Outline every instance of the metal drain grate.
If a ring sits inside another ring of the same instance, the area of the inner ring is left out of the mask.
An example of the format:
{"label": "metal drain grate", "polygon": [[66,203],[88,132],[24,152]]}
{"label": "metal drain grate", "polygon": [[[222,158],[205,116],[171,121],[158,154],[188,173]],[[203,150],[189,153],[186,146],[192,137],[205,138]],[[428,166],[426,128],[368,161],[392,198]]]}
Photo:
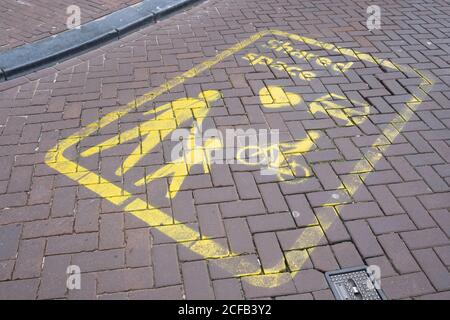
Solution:
{"label": "metal drain grate", "polygon": [[382,290],[376,288],[367,271],[367,266],[361,266],[363,267],[349,268],[327,272],[325,273],[326,279],[334,295],[337,300],[388,300]]}

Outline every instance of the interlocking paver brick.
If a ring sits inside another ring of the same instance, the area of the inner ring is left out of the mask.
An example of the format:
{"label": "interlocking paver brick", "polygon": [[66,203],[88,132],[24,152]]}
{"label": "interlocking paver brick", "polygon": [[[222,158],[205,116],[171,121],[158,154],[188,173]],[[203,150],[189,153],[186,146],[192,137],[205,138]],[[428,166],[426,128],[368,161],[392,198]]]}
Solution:
{"label": "interlocking paver brick", "polygon": [[97,299],[100,300],[129,300],[127,292],[119,292],[117,293],[105,294],[101,294],[97,295]]}
{"label": "interlocking paver brick", "polygon": [[107,214],[102,215],[100,219],[99,238],[99,249],[103,250],[106,249],[119,248],[123,247],[125,243],[124,234],[124,221],[123,214],[119,213]]}
{"label": "interlocking paver brick", "polygon": [[362,156],[361,152],[360,152],[359,148],[357,148],[349,138],[339,138],[334,140],[336,144],[346,160],[359,160]]}
{"label": "interlocking paver brick", "polygon": [[99,217],[100,205],[101,201],[98,199],[89,199],[85,200],[80,200],[77,202],[77,206],[75,210],[75,215],[74,230],[77,232],[95,232],[99,230]]}
{"label": "interlocking paver brick", "polygon": [[303,249],[316,246],[321,245],[327,244],[327,240],[325,239],[324,234],[321,228],[317,226],[311,226],[313,227],[300,228],[300,229],[284,231],[277,232],[278,239],[283,250]]}
{"label": "interlocking paver brick", "polygon": [[174,218],[175,219],[180,222],[192,222],[196,221],[196,213],[194,203],[194,199],[191,191],[179,191],[177,196],[172,202],[172,210]]}
{"label": "interlocking paver brick", "polygon": [[125,253],[126,265],[129,267],[142,267],[150,265],[152,241],[149,232],[147,228],[140,228],[138,229],[134,229],[126,230],[125,233],[126,249]]}
{"label": "interlocking paver brick", "polygon": [[41,220],[26,222],[23,227],[22,238],[26,239],[29,238],[34,238],[50,236],[67,234],[71,234],[73,229],[73,218],[69,217],[64,218],[57,218],[45,220]]}
{"label": "interlocking paver brick", "polygon": [[251,199],[260,198],[261,196],[258,189],[252,174],[248,172],[237,172],[233,174],[236,187],[239,194],[240,199]]}
{"label": "interlocking paver brick", "polygon": [[226,257],[226,258],[210,260],[208,261],[211,278],[214,280],[218,279],[231,278],[237,274],[242,275],[259,274],[261,273],[261,269],[258,263],[257,256],[253,254],[249,255],[245,255],[240,257]]}
{"label": "interlocking paver brick", "polygon": [[37,296],[37,292],[39,284],[39,279],[23,279],[25,280],[4,281],[0,283],[0,299],[5,300],[14,300],[21,299],[34,300]]}
{"label": "interlocking paver brick", "polygon": [[308,192],[321,190],[321,187],[319,181],[315,178],[306,178],[302,180],[302,183],[298,183],[294,184],[286,182],[281,182],[279,183],[283,194],[287,195],[288,194],[296,194]]}
{"label": "interlocking paver brick", "polygon": [[151,183],[155,187],[147,190],[147,194],[148,200],[152,205],[153,207],[158,208],[170,207],[170,201],[166,196],[168,185],[166,179],[157,179]]}
{"label": "interlocking paver brick", "polygon": [[261,233],[255,235],[254,239],[256,247],[263,270],[266,274],[271,273],[276,273],[284,271],[286,268],[284,261],[283,253],[278,243],[275,233]]}
{"label": "interlocking paver brick", "polygon": [[145,289],[153,287],[153,271],[151,267],[142,267],[144,268],[122,269],[99,272],[97,280],[98,282],[98,293],[111,293],[124,291],[141,289]]}
{"label": "interlocking paver brick", "polygon": [[391,263],[387,257],[385,256],[378,256],[380,257],[376,257],[365,259],[366,263],[367,266],[373,265],[377,266],[380,268],[381,278],[389,277],[394,276],[399,274],[394,270],[394,269]]}
{"label": "interlocking paver brick", "polygon": [[18,167],[14,167],[11,172],[11,175],[8,186],[8,192],[11,193],[15,192],[28,191],[30,190],[33,167],[29,166],[22,166]]}
{"label": "interlocking paver brick", "polygon": [[342,204],[351,202],[351,198],[346,190],[335,190],[331,191],[312,192],[307,194],[307,197],[312,207],[317,207],[332,204]]}
{"label": "interlocking paver brick", "polygon": [[443,246],[441,247],[437,247],[434,249],[440,258],[442,262],[448,266],[450,265],[450,246]]}
{"label": "interlocking paver brick", "polygon": [[160,245],[152,247],[152,252],[153,270],[155,278],[155,286],[160,287],[179,284],[181,283],[181,277],[176,248],[176,246],[172,244],[165,245]]}
{"label": "interlocking paver brick", "polygon": [[[186,228],[181,232],[173,237],[167,236],[173,232],[179,230],[179,226],[175,225],[164,225],[154,229],[151,228],[150,231],[154,244],[169,244],[176,243],[180,241],[191,241],[200,239],[199,229],[197,224],[183,224]],[[146,227],[144,224],[139,227]]]}
{"label": "interlocking paver brick", "polygon": [[408,197],[406,198],[399,198],[399,201],[415,224],[420,228],[427,228],[437,226],[430,215],[427,211],[415,197]]}
{"label": "interlocking paver brick", "polygon": [[301,194],[296,195],[292,195],[286,196],[286,199],[293,216],[296,224],[298,227],[302,227],[314,225],[318,224],[317,219],[312,210],[305,196]]}
{"label": "interlocking paver brick", "polygon": [[397,276],[386,278],[382,280],[383,291],[384,291],[389,299],[400,299],[410,297],[419,296],[435,292],[427,278],[422,272],[416,272],[418,273],[413,273]]}
{"label": "interlocking paver brick", "polygon": [[419,267],[411,254],[405,244],[397,234],[392,233],[390,234],[382,235],[378,237],[379,241],[390,260],[397,271],[402,274],[405,273],[409,273],[413,272],[420,271]]}
{"label": "interlocking paver brick", "polygon": [[284,198],[277,184],[274,183],[270,184],[263,184],[258,187],[261,193],[262,198],[267,209],[269,213],[288,211],[288,207]]}
{"label": "interlocking paver brick", "polygon": [[58,217],[73,216],[74,212],[77,187],[65,187],[63,188],[59,188],[55,190],[53,196],[53,200],[51,212],[52,217]]}
{"label": "interlocking paver brick", "polygon": [[3,135],[9,135],[20,134],[24,126],[27,121],[26,117],[22,116],[13,116],[8,118],[7,122],[4,129],[3,130]]}
{"label": "interlocking paver brick", "polygon": [[275,297],[276,300],[313,300],[313,295],[310,293],[303,293],[305,294],[300,294],[290,295]]}
{"label": "interlocking paver brick", "polygon": [[312,293],[314,298],[314,300],[335,300],[335,298],[331,290],[327,289],[328,290],[323,290],[317,291]]}
{"label": "interlocking paver brick", "polygon": [[438,140],[436,141],[430,141],[430,143],[433,147],[439,154],[442,158],[446,160],[447,164],[450,160],[450,147],[444,142],[446,141]]}
{"label": "interlocking paver brick", "polygon": [[49,217],[50,211],[50,205],[35,205],[33,206],[27,206],[12,208],[4,208],[0,215],[0,225],[7,224],[45,219]]}
{"label": "interlocking paver brick", "polygon": [[357,267],[358,266],[364,265],[361,257],[354,244],[350,242],[341,242],[343,243],[338,243],[331,246],[335,256],[341,268]]}
{"label": "interlocking paver brick", "polygon": [[227,202],[219,204],[220,209],[224,218],[243,217],[243,216],[256,215],[266,213],[266,209],[263,204],[262,200],[258,199],[252,200],[244,200],[232,202]]}
{"label": "interlocking paver brick", "polygon": [[354,174],[349,174],[351,175],[345,175],[341,176],[341,179],[343,183],[343,185],[347,190],[351,197],[357,202],[371,201],[374,199],[373,198],[371,194],[361,181],[361,179],[358,175]]}
{"label": "interlocking paver brick", "polygon": [[11,280],[12,272],[13,274],[14,262],[16,261],[12,260],[5,260],[0,262],[0,281]]}
{"label": "interlocking paver brick", "polygon": [[9,156],[3,156],[1,157],[0,158],[0,179],[8,179],[10,176],[12,166],[14,162],[13,157]]}
{"label": "interlocking paver brick", "polygon": [[414,251],[413,250],[413,254],[421,267],[434,287],[439,291],[449,290],[450,286],[450,274],[448,270],[442,263],[439,259],[435,252],[431,249],[423,249]]}
{"label": "interlocking paver brick", "polygon": [[396,144],[389,146],[380,146],[379,148],[383,154],[384,155],[389,157],[390,156],[398,156],[403,155],[412,154],[416,153],[416,151],[409,143],[405,143],[401,144],[400,143],[396,143]]}
{"label": "interlocking paver brick", "polygon": [[411,132],[404,132],[404,134],[403,134],[411,144],[413,144],[416,149],[420,152],[432,152],[433,150],[432,148],[427,141],[423,138],[419,132],[413,131]]}
{"label": "interlocking paver brick", "polygon": [[229,278],[231,279],[221,279],[213,281],[213,286],[216,299],[223,300],[238,300],[243,299],[242,289],[241,284],[239,279]]}
{"label": "interlocking paver brick", "polygon": [[285,230],[290,229],[295,227],[294,218],[290,212],[285,212],[283,213],[277,213],[265,215],[251,216],[247,218],[248,225],[252,233],[272,231]]}
{"label": "interlocking paver brick", "polygon": [[450,242],[443,232],[438,228],[432,228],[430,229],[426,229],[413,231],[403,232],[402,231],[401,236],[405,242],[409,249],[420,249],[449,244]]}
{"label": "interlocking paver brick", "polygon": [[[385,185],[385,184],[401,182],[401,178],[397,173],[396,171],[390,170],[385,170],[381,171],[376,171],[368,173],[362,173],[361,176],[363,178],[365,185],[369,186],[376,185]],[[397,187],[399,189],[406,187],[403,183],[402,185]],[[399,196],[398,195],[394,193],[395,196]],[[377,162],[377,165],[379,165],[379,162]]]}
{"label": "interlocking paver brick", "polygon": [[255,252],[255,248],[253,242],[252,236],[249,228],[247,224],[246,219],[242,218],[237,218],[233,219],[225,219],[224,223],[228,240],[230,244],[230,248],[235,254],[251,253]]}
{"label": "interlocking paver brick", "polygon": [[288,273],[279,273],[272,275],[259,275],[251,277],[253,283],[257,283],[261,282],[270,281],[265,279],[276,278],[280,282],[280,286],[271,287],[255,286],[250,283],[246,281],[246,277],[242,277],[242,285],[244,293],[247,298],[260,298],[281,295],[292,294],[297,292],[296,288],[290,274]]}
{"label": "interlocking paver brick", "polygon": [[196,207],[197,210],[197,214],[201,232],[204,237],[221,237],[225,236],[225,231],[218,205],[202,205]]}
{"label": "interlocking paver brick", "polygon": [[312,269],[313,265],[308,253],[309,252],[306,249],[302,250],[294,250],[286,252],[285,255],[286,261],[291,271],[296,271],[304,269]]}
{"label": "interlocking paver brick", "polygon": [[386,216],[367,219],[371,228],[376,235],[388,233],[395,232],[407,231],[416,230],[416,227],[407,214],[399,214],[401,215]]}
{"label": "interlocking paver brick", "polygon": [[186,294],[186,299],[197,300],[201,299],[203,300],[210,299],[214,299],[214,294],[212,286],[210,280],[206,262],[204,261],[197,261],[193,262],[186,262],[181,265],[182,273],[184,282],[184,286]]}
{"label": "interlocking paver brick", "polygon": [[338,177],[334,172],[331,166],[327,163],[321,163],[313,166],[313,169],[325,190],[333,189],[333,190],[338,188],[342,185]]}
{"label": "interlocking paver brick", "polygon": [[383,214],[376,202],[360,202],[362,203],[348,204],[340,205],[336,206],[337,211],[340,217],[341,217],[345,220],[351,220],[367,218],[379,216],[383,216]]}
{"label": "interlocking paver brick", "polygon": [[337,150],[324,150],[320,151],[315,151],[309,152],[305,154],[305,158],[311,163],[315,163],[325,161],[341,160],[343,158],[342,157]]}
{"label": "interlocking paver brick", "polygon": [[359,220],[355,221],[350,221],[346,223],[346,225],[353,241],[361,254],[365,258],[371,257],[383,254],[382,250],[375,237],[370,229],[369,225],[364,221]]}
{"label": "interlocking paver brick", "polygon": [[339,268],[339,266],[333,253],[329,246],[318,246],[320,247],[315,247],[308,250],[309,256],[313,263],[315,269],[323,272],[335,270]]}
{"label": "interlocking paver brick", "polygon": [[67,295],[69,300],[97,300],[97,281],[96,277],[97,277],[95,273],[83,273],[82,276],[82,283],[80,289],[74,290],[69,290]]}
{"label": "interlocking paver brick", "polygon": [[66,235],[54,236],[47,238],[46,254],[52,255],[55,254],[73,253],[77,252],[90,251],[94,250],[98,248],[98,237],[97,233],[83,233],[81,234],[76,234]]}
{"label": "interlocking paver brick", "polygon": [[311,292],[329,288],[328,287],[324,275],[320,272],[316,270],[312,269],[302,270],[296,273],[294,277],[294,282],[297,289],[299,293]]}
{"label": "interlocking paver brick", "polygon": [[53,256],[47,256],[43,261],[43,265],[41,282],[39,286],[38,297],[40,299],[50,299],[61,298],[65,296],[67,290],[68,290],[66,286],[67,276],[66,272],[67,268],[70,264],[71,259],[70,255],[57,255]]}
{"label": "interlocking paver brick", "polygon": [[17,279],[36,278],[40,276],[43,262],[44,258],[45,240],[43,239],[31,239],[29,240],[23,240],[20,242],[16,265],[14,269],[13,278]]}
{"label": "interlocking paver brick", "polygon": [[72,257],[71,263],[80,267],[80,268],[83,273],[123,268],[125,265],[125,255],[123,249],[113,249],[111,250],[106,250],[87,252],[76,253]]}
{"label": "interlocking paver brick", "polygon": [[429,300],[449,300],[450,298],[450,291],[446,291],[444,292],[440,292],[431,294],[427,294],[419,297],[416,299]]}
{"label": "interlocking paver brick", "polygon": [[350,240],[350,236],[347,231],[343,223],[338,216],[334,208],[330,207],[323,207],[319,208],[316,208],[315,211],[317,217],[323,230],[325,230],[325,233],[328,240],[331,243],[342,242],[340,241]]}
{"label": "interlocking paver brick", "polygon": [[398,173],[402,178],[403,180],[407,181],[420,179],[420,177],[415,170],[404,158],[405,157],[389,157],[388,159],[389,161]]}
{"label": "interlocking paver brick", "polygon": [[403,213],[405,212],[396,199],[386,186],[379,185],[375,186],[369,187],[369,191],[371,192],[378,204],[386,215],[391,215]]}
{"label": "interlocking paver brick", "polygon": [[186,242],[178,244],[178,249],[179,257],[180,261],[195,261],[204,258],[204,255],[202,255],[202,252],[195,252],[191,250],[191,246],[195,246],[209,248],[206,253],[209,258],[219,258],[230,255],[229,243],[227,238],[216,238],[214,239],[206,239]]}
{"label": "interlocking paver brick", "polygon": [[425,153],[421,154],[410,155],[406,156],[406,158],[411,164],[412,165],[416,167],[426,165],[431,165],[444,163],[444,161],[440,156],[435,153]]}
{"label": "interlocking paver brick", "polygon": [[4,194],[0,195],[0,202],[3,209],[6,210],[10,208],[10,207],[14,207],[25,206],[27,202],[27,195],[24,191],[20,193],[16,193]]}
{"label": "interlocking paver brick", "polygon": [[0,226],[0,260],[12,259],[16,258],[18,250],[22,229],[22,225],[18,224],[10,225]]}
{"label": "interlocking paver brick", "polygon": [[439,193],[427,195],[419,196],[419,199],[428,210],[433,209],[441,209],[450,207],[450,193],[446,192],[447,193]]}
{"label": "interlocking paver brick", "polygon": [[183,299],[184,296],[182,286],[170,286],[166,287],[151,289],[136,290],[130,291],[128,295],[130,299],[137,300],[173,300],[177,299],[178,300]]}
{"label": "interlocking paver brick", "polygon": [[222,187],[220,188],[202,189],[194,191],[194,198],[196,204],[219,203],[225,201],[230,201],[238,199],[238,196],[234,187]]}
{"label": "interlocking paver brick", "polygon": [[234,182],[230,171],[229,166],[215,165],[211,165],[211,167],[210,172],[213,185],[217,187],[224,186],[234,185]]}
{"label": "interlocking paver brick", "polygon": [[418,167],[417,170],[429,187],[435,192],[441,192],[448,191],[449,187],[446,183],[435,171],[431,166],[424,166],[422,167]]}
{"label": "interlocking paver brick", "polygon": [[28,202],[31,205],[36,204],[49,203],[51,200],[52,190],[54,178],[51,176],[46,176],[42,177],[37,177],[33,178],[33,182],[32,182],[30,194]]}

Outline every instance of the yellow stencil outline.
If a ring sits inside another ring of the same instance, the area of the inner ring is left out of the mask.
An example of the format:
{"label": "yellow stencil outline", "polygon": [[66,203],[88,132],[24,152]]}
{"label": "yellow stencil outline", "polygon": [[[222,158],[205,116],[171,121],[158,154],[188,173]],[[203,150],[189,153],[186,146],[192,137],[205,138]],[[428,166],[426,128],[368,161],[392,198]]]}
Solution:
{"label": "yellow stencil outline", "polygon": [[[369,54],[359,52],[327,43],[277,30],[266,30],[257,33],[225,50],[218,54],[213,58],[205,61],[147,93],[117,110],[106,115],[97,122],[90,124],[60,141],[46,153],[45,162],[48,166],[71,179],[115,205],[125,205],[124,210],[173,239],[205,259],[238,257],[212,239],[202,238],[198,232],[187,226],[176,221],[170,216],[138,197],[131,194],[107,180],[65,157],[64,152],[99,129],[104,127],[124,115],[163,94],[175,87],[209,69],[226,58],[242,50],[267,35],[277,35],[335,52],[392,69],[417,73],[422,80],[419,88],[425,95],[428,90],[422,88],[430,86],[434,83],[420,72],[412,68],[405,68],[386,60],[373,57]],[[280,285],[295,276],[296,272],[291,272],[290,277],[286,277],[286,273],[263,274],[261,266],[247,261],[244,254],[236,263],[228,266],[221,266],[236,277],[240,277],[255,286],[270,288]],[[422,101],[421,96],[413,96],[410,101],[405,104],[414,110]],[[412,115],[413,110],[408,111],[403,117],[406,123]],[[323,230],[318,236],[324,236]],[[244,277],[247,275],[256,275],[251,277]],[[363,179],[359,182],[363,184]]]}

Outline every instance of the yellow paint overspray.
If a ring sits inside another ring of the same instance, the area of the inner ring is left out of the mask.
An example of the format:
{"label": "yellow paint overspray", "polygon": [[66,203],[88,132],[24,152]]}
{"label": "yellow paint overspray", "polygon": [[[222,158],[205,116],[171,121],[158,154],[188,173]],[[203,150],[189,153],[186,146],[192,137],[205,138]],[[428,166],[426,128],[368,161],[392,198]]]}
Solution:
{"label": "yellow paint overspray", "polygon": [[339,104],[339,100],[347,100],[351,102],[352,104],[357,106],[360,105],[363,107],[363,111],[353,111],[353,115],[364,115],[369,114],[370,110],[370,106],[366,103],[360,102],[352,99],[348,100],[345,96],[332,93],[319,98],[315,100],[309,105],[311,113],[314,115],[321,114],[328,114],[332,118],[336,120],[340,120],[344,126],[349,126],[354,125],[347,114],[343,111],[346,107]]}
{"label": "yellow paint overspray", "polygon": [[[84,138],[88,136],[124,115],[150,101],[189,79],[210,68],[219,62],[239,51],[266,35],[273,35],[282,36],[314,46],[318,46],[327,50],[353,57],[359,60],[375,63],[386,68],[397,70],[402,69],[387,60],[375,58],[368,54],[359,53],[351,49],[342,48],[334,45],[276,30],[265,30],[257,33],[215,56],[215,57],[200,64],[167,82],[159,87],[147,93],[114,112],[106,115],[97,122],[92,123],[68,137],[58,142],[58,144],[47,152],[45,161],[47,165],[70,178],[114,204],[119,206],[128,203],[125,207],[126,210],[149,225],[160,229],[169,227],[163,231],[168,237],[175,239],[193,251],[206,259],[210,256],[217,257],[217,252],[226,252],[224,248],[212,241],[208,241],[208,245],[197,244],[193,245],[192,240],[200,239],[199,233],[191,228],[180,223],[162,211],[153,207],[139,198],[131,195],[114,184],[65,157],[64,152]],[[245,256],[236,256],[231,252],[226,259],[234,258],[238,260],[237,267],[229,268],[224,266],[232,275],[239,276],[260,274],[261,268],[246,261]],[[254,286],[269,287],[274,287],[292,279],[281,273],[268,276],[264,275],[256,277],[247,277],[241,278]],[[423,80],[421,87],[424,95],[426,95],[425,86],[431,86],[432,82],[418,71],[414,70]],[[414,97],[406,104],[414,109],[421,101],[421,97]],[[316,227],[317,233],[313,238],[323,237],[323,233]],[[355,166],[355,170],[360,167],[364,167],[364,163]],[[403,115],[405,121],[411,116]],[[249,269],[254,268],[252,272],[246,273]],[[216,259],[215,261],[219,262],[225,259]],[[296,272],[292,272],[290,276],[295,276]]]}
{"label": "yellow paint overspray", "polygon": [[272,109],[281,108],[289,106],[294,106],[299,104],[302,100],[300,95],[293,93],[289,92],[285,92],[281,87],[277,86],[269,86],[267,87],[263,87],[259,92],[260,100],[264,107]]}

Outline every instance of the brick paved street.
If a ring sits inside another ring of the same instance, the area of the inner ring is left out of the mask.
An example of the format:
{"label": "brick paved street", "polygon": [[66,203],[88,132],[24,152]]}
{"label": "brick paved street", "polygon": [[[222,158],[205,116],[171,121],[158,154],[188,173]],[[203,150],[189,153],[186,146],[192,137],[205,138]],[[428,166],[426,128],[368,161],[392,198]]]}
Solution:
{"label": "brick paved street", "polygon": [[75,1],[69,0],[3,0],[0,4],[0,52],[25,44],[30,43],[61,32],[67,30],[67,19],[71,16],[67,12],[67,8],[72,5],[77,5],[81,11],[81,23],[85,23],[98,18],[122,8],[140,2],[140,0],[79,0]]}
{"label": "brick paved street", "polygon": [[[445,0],[378,1],[330,0],[208,0],[112,43],[58,65],[0,84],[0,299],[260,299],[334,299],[323,274],[329,270],[375,264],[381,271],[381,287],[390,299],[450,299],[450,6]],[[263,175],[260,166],[241,161],[231,164],[214,164],[204,160],[192,165],[171,159],[174,142],[169,135],[177,128],[191,129],[196,121],[205,129],[279,129],[281,163],[275,174]],[[382,8],[381,30],[368,31],[366,8],[374,3]],[[66,287],[68,265],[81,269],[81,290]],[[0,44],[9,47],[26,40],[19,39]],[[104,1],[113,7],[130,1]]]}

